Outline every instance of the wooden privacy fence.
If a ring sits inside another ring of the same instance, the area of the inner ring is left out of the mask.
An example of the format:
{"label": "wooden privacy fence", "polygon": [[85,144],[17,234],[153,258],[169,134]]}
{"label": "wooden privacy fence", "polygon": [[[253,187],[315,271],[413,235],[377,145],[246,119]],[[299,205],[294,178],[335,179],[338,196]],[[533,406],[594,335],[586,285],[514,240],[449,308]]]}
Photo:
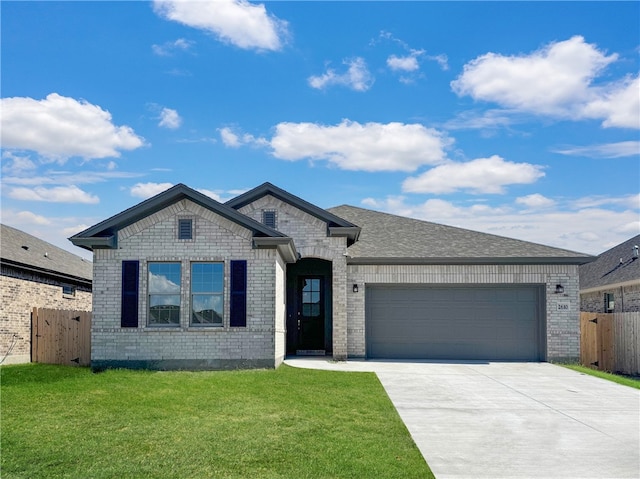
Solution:
{"label": "wooden privacy fence", "polygon": [[83,311],[75,311],[34,308],[31,315],[32,331],[32,349],[31,358],[32,362],[69,365],[78,365],[85,366],[90,364],[91,338],[91,312]]}
{"label": "wooden privacy fence", "polygon": [[597,313],[581,312],[580,319],[581,338],[580,351],[580,360],[582,365],[596,368],[600,370],[633,375],[640,375],[640,312],[622,313]]}

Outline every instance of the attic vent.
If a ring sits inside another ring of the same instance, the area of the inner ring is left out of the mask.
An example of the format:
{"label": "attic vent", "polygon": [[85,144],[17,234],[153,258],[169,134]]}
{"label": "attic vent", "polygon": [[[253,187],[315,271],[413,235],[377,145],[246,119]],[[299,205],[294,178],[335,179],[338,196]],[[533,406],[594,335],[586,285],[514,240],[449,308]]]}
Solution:
{"label": "attic vent", "polygon": [[277,227],[277,223],[276,219],[277,219],[276,211],[274,210],[263,210],[262,213],[262,222],[264,225],[274,229],[278,228]]}
{"label": "attic vent", "polygon": [[192,229],[193,224],[192,219],[179,219],[178,224],[178,239],[183,240],[190,240],[193,238]]}
{"label": "attic vent", "polygon": [[23,245],[20,247],[26,251],[29,250],[29,246],[26,245]]}

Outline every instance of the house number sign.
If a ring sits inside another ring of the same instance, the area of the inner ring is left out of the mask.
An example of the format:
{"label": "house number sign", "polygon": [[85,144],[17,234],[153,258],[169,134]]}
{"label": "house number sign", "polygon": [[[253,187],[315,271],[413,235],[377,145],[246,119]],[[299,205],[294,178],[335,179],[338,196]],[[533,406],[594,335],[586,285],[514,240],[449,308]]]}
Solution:
{"label": "house number sign", "polygon": [[570,309],[570,302],[567,301],[557,302],[557,310],[560,311],[569,311]]}

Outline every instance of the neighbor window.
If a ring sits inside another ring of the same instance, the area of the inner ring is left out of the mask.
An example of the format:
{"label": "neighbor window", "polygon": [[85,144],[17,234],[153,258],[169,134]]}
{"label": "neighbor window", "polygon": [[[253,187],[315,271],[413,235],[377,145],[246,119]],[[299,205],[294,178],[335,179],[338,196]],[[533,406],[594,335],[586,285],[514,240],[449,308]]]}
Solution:
{"label": "neighbor window", "polygon": [[181,290],[181,267],[180,263],[170,263],[149,263],[148,268],[149,315],[148,324],[152,326],[160,326],[165,325],[174,326],[178,326],[180,322]]}
{"label": "neighbor window", "polygon": [[263,210],[262,213],[262,223],[267,226],[271,228],[276,229],[277,225],[277,220],[276,222],[277,217],[276,212],[275,210]]}
{"label": "neighbor window", "polygon": [[74,286],[68,285],[63,285],[62,288],[62,292],[64,296],[75,296],[76,294],[76,289]]}
{"label": "neighbor window", "polygon": [[193,239],[193,219],[178,219],[178,239],[183,240],[189,240]]}
{"label": "neighbor window", "polygon": [[224,280],[224,265],[221,261],[214,263],[192,263],[191,268],[191,325],[198,326],[222,326],[223,322],[223,302]]}
{"label": "neighbor window", "polygon": [[606,313],[610,313],[614,311],[615,302],[614,301],[614,294],[612,293],[605,293],[604,296],[604,312]]}

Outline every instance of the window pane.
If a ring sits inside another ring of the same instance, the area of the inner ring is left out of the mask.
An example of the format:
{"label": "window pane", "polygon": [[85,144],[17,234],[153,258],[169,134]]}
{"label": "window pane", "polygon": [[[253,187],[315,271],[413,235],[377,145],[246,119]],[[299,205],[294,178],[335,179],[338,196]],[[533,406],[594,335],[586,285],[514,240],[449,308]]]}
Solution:
{"label": "window pane", "polygon": [[166,294],[179,293],[181,280],[180,267],[180,263],[151,263],[149,266],[149,293],[157,293]]}
{"label": "window pane", "polygon": [[180,295],[149,295],[150,306],[149,310],[150,314],[150,324],[179,324],[180,310]]}
{"label": "window pane", "polygon": [[223,307],[222,294],[195,294],[192,298],[192,324],[209,324],[222,325]]}
{"label": "window pane", "polygon": [[223,271],[224,270],[223,263],[193,263],[192,268],[191,287],[192,293],[221,293],[223,290],[223,282],[224,278]]}

